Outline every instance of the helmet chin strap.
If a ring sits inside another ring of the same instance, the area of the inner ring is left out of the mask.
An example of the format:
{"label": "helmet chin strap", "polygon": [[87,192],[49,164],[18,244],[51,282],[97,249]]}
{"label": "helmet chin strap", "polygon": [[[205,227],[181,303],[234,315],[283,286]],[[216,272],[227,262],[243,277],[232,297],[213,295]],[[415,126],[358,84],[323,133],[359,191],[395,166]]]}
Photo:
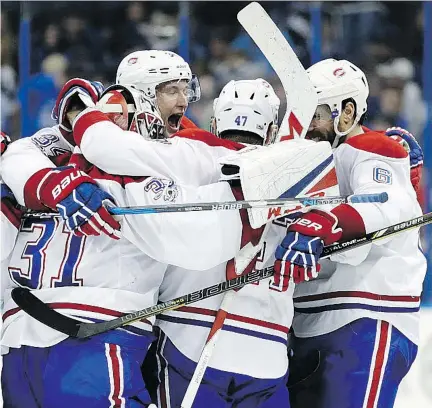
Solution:
{"label": "helmet chin strap", "polygon": [[338,147],[341,142],[341,140],[340,140],[342,137],[347,135],[354,129],[358,122],[360,118],[356,117],[351,127],[347,130],[343,132],[339,131],[338,128],[340,118],[339,114],[334,120],[334,129],[336,136],[332,144],[332,148],[334,149]]}

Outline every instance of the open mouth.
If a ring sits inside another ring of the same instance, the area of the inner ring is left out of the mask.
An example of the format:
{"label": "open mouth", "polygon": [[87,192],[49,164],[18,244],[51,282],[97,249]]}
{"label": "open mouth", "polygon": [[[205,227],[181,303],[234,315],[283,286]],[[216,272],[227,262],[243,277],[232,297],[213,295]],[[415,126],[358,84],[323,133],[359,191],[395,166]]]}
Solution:
{"label": "open mouth", "polygon": [[167,121],[169,126],[173,129],[177,131],[180,127],[180,123],[183,116],[183,114],[173,114],[169,116]]}

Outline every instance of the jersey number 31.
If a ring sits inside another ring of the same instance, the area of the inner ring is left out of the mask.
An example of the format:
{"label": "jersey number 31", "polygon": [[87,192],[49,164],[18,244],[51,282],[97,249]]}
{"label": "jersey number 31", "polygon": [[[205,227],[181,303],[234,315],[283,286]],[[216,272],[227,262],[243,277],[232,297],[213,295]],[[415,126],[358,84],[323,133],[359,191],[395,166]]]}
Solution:
{"label": "jersey number 31", "polygon": [[[82,279],[76,278],[76,270],[82,255],[85,241],[85,237],[77,237],[67,230],[63,222],[62,224],[59,218],[42,219],[26,218],[23,223],[20,230],[21,232],[20,236],[25,236],[24,232],[28,233],[28,240],[23,243],[17,242],[9,268],[9,274],[12,280],[19,285],[33,289],[38,289],[44,287],[79,286],[83,284]],[[63,250],[63,255],[61,260],[58,265],[48,264],[48,259],[47,255],[51,250],[54,251],[54,258],[59,257],[57,251]],[[13,263],[21,265],[21,267],[15,267]],[[45,276],[46,268],[49,268],[49,272]],[[60,233],[63,239],[58,240]],[[57,245],[61,242],[62,249]],[[17,253],[23,248],[21,254]],[[51,248],[55,244],[56,248]]]}

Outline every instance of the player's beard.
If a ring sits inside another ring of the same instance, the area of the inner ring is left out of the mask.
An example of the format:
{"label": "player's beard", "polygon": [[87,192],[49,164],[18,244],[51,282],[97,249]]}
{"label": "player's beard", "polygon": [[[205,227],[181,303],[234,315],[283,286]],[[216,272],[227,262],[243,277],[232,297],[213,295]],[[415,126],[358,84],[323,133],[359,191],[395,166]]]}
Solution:
{"label": "player's beard", "polygon": [[321,141],[327,141],[332,145],[336,137],[336,134],[333,127],[331,129],[321,128],[315,128],[312,130],[307,132],[305,138],[311,140],[318,142]]}

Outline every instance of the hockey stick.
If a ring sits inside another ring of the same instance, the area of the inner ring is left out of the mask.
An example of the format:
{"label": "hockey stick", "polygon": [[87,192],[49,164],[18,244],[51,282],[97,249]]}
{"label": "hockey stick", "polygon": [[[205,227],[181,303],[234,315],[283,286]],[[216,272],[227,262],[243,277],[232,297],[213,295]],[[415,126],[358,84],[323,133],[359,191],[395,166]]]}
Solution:
{"label": "hockey stick", "polygon": [[[86,323],[66,316],[52,309],[38,298],[27,288],[18,287],[12,290],[12,298],[20,308],[40,322],[71,337],[80,338],[87,338],[106,331],[119,328],[139,320],[147,318],[202,300],[221,294],[273,276],[273,266],[261,270],[257,270],[243,276],[237,277],[231,280],[222,282],[177,298],[133,312],[112,320],[99,323]],[[333,244],[324,248],[321,258],[326,258],[332,255],[356,248],[424,225],[432,223],[432,212],[370,233],[363,237],[345,242]]]}
{"label": "hockey stick", "polygon": [[225,295],[217,313],[214,321],[196,366],[192,377],[187,388],[181,404],[180,408],[191,408],[211,358],[221,332],[228,313],[227,309],[234,299],[236,294],[232,291],[228,291]]}
{"label": "hockey stick", "polygon": [[[318,98],[313,85],[297,56],[278,28],[260,4],[253,2],[242,9],[237,16],[240,23],[264,55],[281,81],[286,97],[287,110],[281,124],[278,135],[278,140],[292,139],[296,137],[304,137],[311,122],[318,103]],[[218,311],[194,372],[181,404],[181,408],[191,408],[212,355],[224,323],[229,305],[236,295],[232,292],[228,292],[225,296]]]}
{"label": "hockey stick", "polygon": [[270,17],[259,3],[252,2],[238,12],[237,19],[248,34],[253,40],[266,58],[281,81],[286,97],[287,110],[280,126],[277,140],[283,140],[304,137],[313,118],[318,102],[318,96],[312,83],[306,71],[288,42]]}
{"label": "hockey stick", "polygon": [[[327,205],[325,204],[336,205],[346,203],[385,203],[388,199],[388,195],[385,191],[381,193],[328,197],[310,197],[288,198],[283,198],[264,200],[234,201],[181,204],[150,206],[116,207],[109,207],[108,210],[111,214],[116,215],[148,214],[205,211],[237,210],[253,208],[280,207],[300,204],[306,206]],[[26,217],[44,217],[61,216],[57,213],[44,213],[30,212],[23,215]]]}
{"label": "hockey stick", "polygon": [[[191,408],[198,392],[201,383],[218,341],[221,332],[228,314],[228,310],[231,304],[235,300],[237,293],[234,291],[230,291],[225,294],[215,317],[213,324],[209,333],[191,379],[184,395],[180,408]],[[252,251],[247,246],[241,249],[239,253],[236,256],[235,260],[246,256],[252,261],[262,249],[271,224],[269,222],[261,234],[259,241]],[[239,275],[244,272],[247,264],[242,263],[245,267],[235,272]],[[245,255],[249,252],[249,256]]]}

